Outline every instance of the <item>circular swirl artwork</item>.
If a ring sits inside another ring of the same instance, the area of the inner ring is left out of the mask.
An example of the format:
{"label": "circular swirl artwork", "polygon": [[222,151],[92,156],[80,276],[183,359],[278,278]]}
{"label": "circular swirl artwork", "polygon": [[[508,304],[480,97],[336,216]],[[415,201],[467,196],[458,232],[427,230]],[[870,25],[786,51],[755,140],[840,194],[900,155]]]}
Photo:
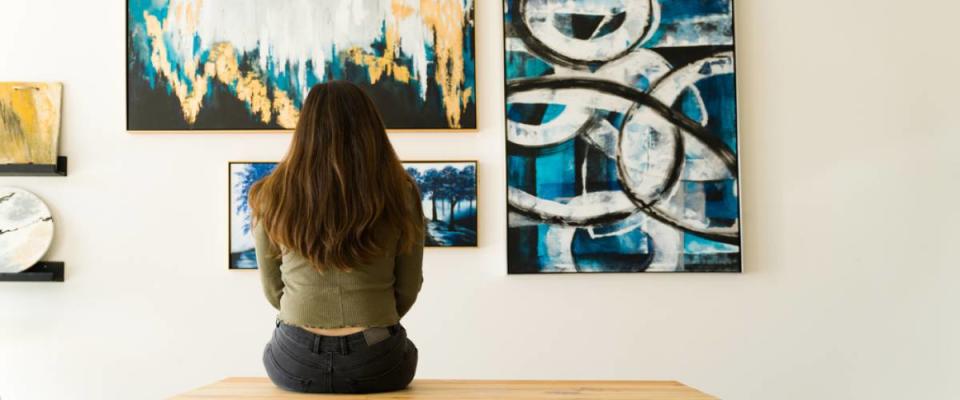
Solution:
{"label": "circular swirl artwork", "polygon": [[733,0],[506,0],[504,4],[507,140],[508,272],[512,274],[574,272],[741,272],[740,210]]}
{"label": "circular swirl artwork", "polygon": [[0,187],[0,273],[17,273],[28,269],[39,261],[45,254],[49,248],[53,238],[54,230],[54,224],[51,212],[45,203],[38,197],[32,193],[21,189],[9,187]]}

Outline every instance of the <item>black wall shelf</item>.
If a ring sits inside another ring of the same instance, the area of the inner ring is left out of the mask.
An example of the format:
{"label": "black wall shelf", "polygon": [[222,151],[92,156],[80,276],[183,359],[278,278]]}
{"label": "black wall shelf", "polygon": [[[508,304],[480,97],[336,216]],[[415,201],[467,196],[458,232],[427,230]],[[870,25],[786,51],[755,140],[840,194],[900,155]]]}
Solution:
{"label": "black wall shelf", "polygon": [[0,176],[67,176],[68,167],[67,157],[58,155],[57,164],[8,164],[0,165]]}
{"label": "black wall shelf", "polygon": [[0,282],[64,282],[65,262],[40,262],[29,269],[19,273],[0,273]]}

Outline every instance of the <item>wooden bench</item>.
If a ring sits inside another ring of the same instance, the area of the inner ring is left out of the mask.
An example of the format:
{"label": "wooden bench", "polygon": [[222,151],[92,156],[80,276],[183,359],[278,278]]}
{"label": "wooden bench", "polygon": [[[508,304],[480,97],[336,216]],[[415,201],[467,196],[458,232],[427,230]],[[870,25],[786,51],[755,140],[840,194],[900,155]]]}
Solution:
{"label": "wooden bench", "polygon": [[219,400],[232,399],[255,400],[318,399],[382,399],[405,400],[508,400],[512,399],[527,400],[715,400],[717,399],[675,381],[476,381],[454,380],[416,380],[406,391],[369,395],[311,395],[291,393],[278,389],[266,378],[229,378],[224,380],[172,398],[171,400]]}

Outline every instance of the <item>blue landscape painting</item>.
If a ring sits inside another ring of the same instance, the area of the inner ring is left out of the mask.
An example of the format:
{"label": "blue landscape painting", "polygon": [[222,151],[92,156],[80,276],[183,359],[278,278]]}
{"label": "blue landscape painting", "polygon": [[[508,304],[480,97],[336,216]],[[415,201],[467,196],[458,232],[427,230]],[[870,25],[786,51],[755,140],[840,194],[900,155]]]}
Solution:
{"label": "blue landscape painting", "polygon": [[127,125],[129,130],[189,131],[194,130],[265,130],[294,129],[307,91],[316,84],[333,80],[346,80],[361,86],[377,105],[388,129],[426,129],[451,130],[476,128],[476,98],[474,0],[202,0],[127,0]]}
{"label": "blue landscape painting", "polygon": [[737,109],[732,0],[506,0],[505,5],[505,54],[507,138],[508,270],[511,274],[584,272],[741,272],[741,260]]}
{"label": "blue landscape painting", "polygon": [[248,199],[251,186],[272,172],[277,164],[272,162],[260,163],[235,162],[229,164],[230,188],[230,208],[229,212],[230,238],[230,244],[229,269],[257,269],[257,262],[254,247],[254,241],[251,230],[252,219]]}
{"label": "blue landscape painting", "polygon": [[426,245],[433,247],[477,247],[477,162],[403,162],[407,171],[416,181],[420,189],[424,213],[428,221]]}
{"label": "blue landscape painting", "polygon": [[[405,169],[414,178],[421,190],[421,200],[425,216],[428,221],[426,247],[477,247],[477,162],[450,162],[432,161],[427,162],[403,162]],[[229,243],[229,269],[257,269],[257,264],[251,227],[251,210],[248,203],[249,192],[252,185],[270,174],[277,164],[273,162],[230,162],[229,167],[229,224],[230,228]]]}

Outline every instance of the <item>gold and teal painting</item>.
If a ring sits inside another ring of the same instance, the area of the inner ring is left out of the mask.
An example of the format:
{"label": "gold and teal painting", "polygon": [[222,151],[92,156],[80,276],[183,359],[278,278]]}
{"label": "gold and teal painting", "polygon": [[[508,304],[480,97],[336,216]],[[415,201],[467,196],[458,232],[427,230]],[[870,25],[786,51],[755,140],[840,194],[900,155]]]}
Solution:
{"label": "gold and teal painting", "polygon": [[57,160],[61,116],[62,85],[58,83],[20,82],[0,82],[0,164],[55,164]]}
{"label": "gold and teal painting", "polygon": [[283,0],[127,0],[127,128],[136,131],[245,130],[278,130],[294,128],[304,99],[312,85],[332,80],[347,80],[361,86],[374,99],[389,130],[468,130],[476,128],[476,96],[473,0],[335,0],[313,1]]}

